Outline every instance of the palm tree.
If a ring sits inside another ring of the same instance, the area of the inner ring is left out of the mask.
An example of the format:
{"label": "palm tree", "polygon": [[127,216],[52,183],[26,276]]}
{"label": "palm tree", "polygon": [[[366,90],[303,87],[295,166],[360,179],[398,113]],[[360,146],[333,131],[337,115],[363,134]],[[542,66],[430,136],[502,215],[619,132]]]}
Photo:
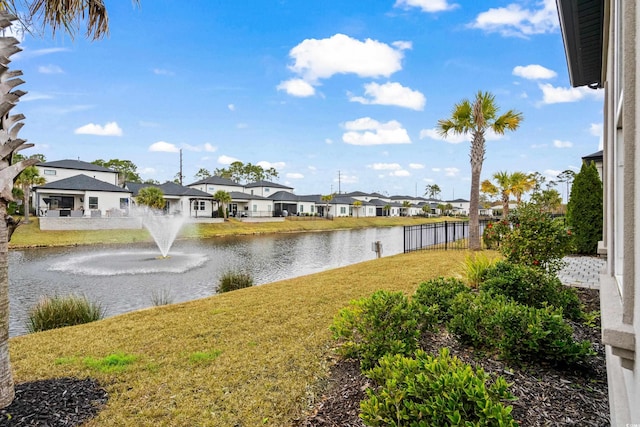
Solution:
{"label": "palm tree", "polygon": [[152,209],[157,210],[161,210],[165,208],[166,202],[164,198],[164,193],[160,188],[152,186],[148,186],[140,189],[135,199],[137,204],[143,206],[147,206]]}
{"label": "palm tree", "polygon": [[357,200],[355,201],[354,201],[353,205],[356,211],[356,215],[358,219],[359,218],[359,214],[360,208],[362,205],[363,203],[361,202],[363,201]]}
{"label": "palm tree", "polygon": [[29,223],[30,203],[29,205],[31,187],[46,184],[46,179],[39,175],[38,169],[34,166],[29,166],[20,173],[15,181],[15,185],[22,190],[24,211],[24,223]]}
{"label": "palm tree", "polygon": [[383,208],[383,210],[386,214],[386,216],[390,216],[391,206],[390,204],[385,204]]}
{"label": "palm tree", "polygon": [[223,190],[218,190],[217,192],[213,194],[213,199],[217,201],[219,205],[221,204],[223,208],[223,215],[224,219],[227,219],[228,215],[227,206],[232,200],[232,199],[231,195],[227,192]]}
{"label": "palm tree", "polygon": [[404,216],[409,216],[409,208],[411,207],[411,203],[410,202],[405,200],[406,201],[403,201],[402,205],[404,213]]}
{"label": "palm tree", "polygon": [[[10,57],[19,51],[19,41],[12,37],[0,37],[0,104],[0,331],[0,408],[5,408],[13,401],[15,393],[8,352],[9,308],[8,287],[9,283],[8,268],[8,243],[17,224],[7,213],[7,205],[13,199],[12,194],[15,179],[24,169],[37,163],[39,159],[27,159],[12,163],[12,157],[15,152],[34,146],[17,137],[24,118],[21,114],[10,115],[9,113],[25,92],[13,89],[24,82],[19,78],[21,71],[9,71]],[[95,40],[103,37],[109,32],[108,15],[103,1],[87,0],[70,1],[54,0],[29,0],[19,2],[15,0],[0,0],[0,31],[7,28],[21,15],[28,23],[34,19],[39,20],[44,27],[51,27],[54,35],[61,27],[72,37],[81,24],[86,24],[86,36]],[[26,5],[26,11],[17,9]],[[134,0],[135,5],[139,0]]]}
{"label": "palm tree", "polygon": [[484,180],[481,184],[481,192],[488,194],[492,196],[500,195],[500,199],[503,207],[502,214],[502,219],[507,219],[509,212],[510,195],[514,193],[512,175],[506,172],[495,172],[492,177],[496,181],[497,185],[488,180]]}
{"label": "palm tree", "polygon": [[481,250],[479,227],[479,202],[480,178],[486,151],[485,146],[485,132],[489,130],[501,135],[507,130],[512,131],[516,130],[523,119],[522,114],[513,110],[509,110],[505,114],[498,116],[498,108],[495,102],[495,97],[491,93],[478,91],[473,102],[466,99],[454,105],[451,118],[439,120],[437,126],[442,136],[447,137],[450,133],[457,134],[472,134],[470,155],[471,177],[469,224],[469,250]]}
{"label": "palm tree", "polygon": [[524,173],[519,171],[511,173],[512,189],[512,193],[516,198],[516,202],[519,206],[521,203],[523,194],[533,190],[536,181],[532,179],[530,175]]}
{"label": "palm tree", "polygon": [[441,193],[441,191],[440,187],[436,184],[430,184],[425,187],[425,195],[427,195],[432,199],[436,197],[437,195]]}
{"label": "palm tree", "polygon": [[329,211],[329,204],[333,199],[333,195],[331,194],[327,195],[322,195],[321,198],[322,201],[325,202],[325,217],[328,217]]}

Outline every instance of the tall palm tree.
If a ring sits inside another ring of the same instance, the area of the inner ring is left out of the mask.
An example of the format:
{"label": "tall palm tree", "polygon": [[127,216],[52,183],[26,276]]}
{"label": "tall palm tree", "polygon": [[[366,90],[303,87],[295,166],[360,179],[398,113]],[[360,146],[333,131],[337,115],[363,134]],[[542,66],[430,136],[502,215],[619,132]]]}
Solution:
{"label": "tall palm tree", "polygon": [[411,206],[411,202],[405,200],[404,202],[403,200],[402,206],[404,214],[404,216],[408,217],[409,215],[409,210]]}
{"label": "tall palm tree", "polygon": [[333,195],[331,194],[327,195],[322,195],[321,198],[322,201],[325,202],[325,217],[328,217],[329,211],[329,204],[333,199]]}
{"label": "tall palm tree", "polygon": [[359,200],[355,200],[357,201],[354,201],[353,205],[355,209],[357,218],[359,218],[359,213],[361,206],[362,208],[363,202]]}
{"label": "tall palm tree", "polygon": [[530,174],[525,174],[524,172],[516,171],[511,174],[512,188],[512,193],[516,198],[516,202],[519,206],[521,203],[523,194],[533,190],[535,184],[535,180],[531,178]]}
{"label": "tall palm tree", "polygon": [[21,189],[23,194],[24,218],[24,223],[29,223],[30,203],[29,205],[31,189],[34,186],[42,185],[46,183],[46,179],[42,176],[39,175],[38,169],[34,166],[29,166],[20,173],[15,181],[15,185]]}
{"label": "tall palm tree", "polygon": [[491,93],[478,91],[473,102],[465,99],[459,103],[455,104],[450,118],[439,120],[437,126],[441,135],[446,138],[449,134],[471,134],[471,146],[470,153],[471,177],[469,224],[469,249],[474,250],[481,250],[479,228],[479,196],[481,171],[486,152],[485,145],[485,132],[489,130],[501,135],[508,131],[515,131],[523,119],[522,113],[511,110],[502,115],[498,115],[499,110],[495,102],[495,97]]}
{"label": "tall palm tree", "polygon": [[494,173],[492,177],[495,181],[497,185],[488,180],[484,180],[481,184],[481,191],[492,196],[500,195],[500,200],[503,206],[502,217],[503,219],[507,219],[509,212],[509,207],[510,197],[514,192],[512,175],[504,171]]}
{"label": "tall palm tree", "polygon": [[386,216],[390,216],[391,206],[390,204],[385,204],[383,208],[383,210],[386,214]]}
{"label": "tall palm tree", "polygon": [[425,187],[425,195],[427,195],[432,199],[436,197],[437,195],[441,193],[441,191],[440,187],[436,184],[430,184]]}
{"label": "tall palm tree", "polygon": [[[10,56],[20,51],[18,40],[12,37],[0,37],[0,123],[0,408],[4,408],[12,402],[15,394],[8,349],[9,320],[8,275],[8,242],[17,224],[7,213],[7,205],[13,199],[12,194],[15,179],[24,169],[37,163],[39,159],[27,159],[12,163],[13,154],[23,149],[34,146],[17,137],[24,118],[21,114],[10,115],[9,113],[25,92],[13,89],[24,82],[19,78],[21,71],[9,71]],[[86,37],[99,40],[109,32],[108,15],[102,0],[78,0],[74,1],[58,0],[0,0],[0,30],[6,29],[17,19],[15,15],[23,17],[26,22],[39,21],[43,27],[50,27],[54,33],[62,27],[71,37],[79,27],[86,25]],[[137,5],[138,0],[132,2]]]}

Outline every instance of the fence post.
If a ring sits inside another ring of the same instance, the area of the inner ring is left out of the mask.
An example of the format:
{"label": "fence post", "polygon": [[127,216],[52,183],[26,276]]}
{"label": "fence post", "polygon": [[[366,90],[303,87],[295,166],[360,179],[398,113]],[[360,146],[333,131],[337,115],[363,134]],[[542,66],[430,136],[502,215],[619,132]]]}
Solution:
{"label": "fence post", "polygon": [[445,226],[444,231],[445,249],[446,251],[448,247],[448,221],[445,221],[444,224]]}

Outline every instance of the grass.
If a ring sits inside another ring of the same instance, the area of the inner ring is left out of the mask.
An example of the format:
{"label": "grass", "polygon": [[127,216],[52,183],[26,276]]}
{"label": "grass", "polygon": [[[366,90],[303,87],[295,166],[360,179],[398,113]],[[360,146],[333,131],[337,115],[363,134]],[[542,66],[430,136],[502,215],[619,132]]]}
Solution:
{"label": "grass", "polygon": [[[222,223],[195,223],[183,225],[178,239],[196,239],[243,234],[255,234],[318,231],[341,229],[400,226],[442,221],[444,218],[398,217],[363,217],[361,218],[336,218],[332,220],[319,219],[313,220],[305,220],[287,219],[281,222],[247,223],[235,219],[231,219]],[[43,231],[39,229],[39,222],[37,216],[28,224],[21,224],[14,233],[9,248],[39,247],[44,246],[68,246],[98,244],[127,244],[139,242],[152,242],[153,240],[146,229],[134,230],[87,230],[65,231]]]}
{"label": "grass", "polygon": [[316,274],[244,289],[190,302],[152,308],[109,318],[88,324],[17,337],[10,340],[10,350],[16,382],[69,376],[95,378],[107,389],[110,399],[96,419],[88,422],[87,426],[180,426],[291,425],[293,419],[302,415],[309,402],[319,397],[319,386],[328,374],[334,345],[329,328],[334,316],[353,299],[365,297],[380,289],[413,293],[420,282],[434,277],[460,274],[466,251],[427,251],[382,258]]}
{"label": "grass", "polygon": [[27,327],[30,332],[35,332],[92,322],[103,318],[105,311],[99,302],[89,301],[86,297],[74,295],[60,296],[56,295],[52,297],[42,297],[35,306],[29,310]]}
{"label": "grass", "polygon": [[217,288],[218,293],[222,293],[236,290],[253,286],[254,282],[253,278],[250,274],[245,272],[231,271],[225,271],[219,280],[218,290]]}

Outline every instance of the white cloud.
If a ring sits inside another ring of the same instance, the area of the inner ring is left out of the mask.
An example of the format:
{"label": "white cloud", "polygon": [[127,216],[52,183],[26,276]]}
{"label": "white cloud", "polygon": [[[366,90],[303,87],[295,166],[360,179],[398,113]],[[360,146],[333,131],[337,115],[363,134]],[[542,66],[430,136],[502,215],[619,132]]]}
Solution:
{"label": "white cloud", "polygon": [[556,180],[558,175],[563,171],[558,170],[548,169],[547,169],[543,171],[543,175],[545,175],[548,179],[552,180]]}
{"label": "white cloud", "polygon": [[394,171],[402,169],[401,165],[397,163],[376,163],[366,166],[374,170],[390,170]]}
{"label": "white cloud", "polygon": [[480,13],[476,18],[469,26],[473,28],[480,29],[487,32],[497,32],[504,36],[509,36],[526,37],[537,34],[541,34],[555,32],[559,25],[555,0],[546,0],[535,3],[539,6],[534,9],[527,9],[517,3],[512,3],[504,7],[492,8],[485,12]]}
{"label": "white cloud", "polygon": [[413,7],[420,8],[424,12],[431,13],[451,10],[456,8],[459,6],[456,4],[449,4],[447,0],[397,0],[394,7],[403,7],[406,9]]}
{"label": "white cloud", "polygon": [[74,134],[84,134],[100,136],[121,136],[123,132],[116,122],[107,122],[104,126],[92,123],[85,125],[75,129]]}
{"label": "white cloud", "polygon": [[296,78],[281,82],[277,87],[277,90],[283,90],[290,95],[298,97],[309,97],[315,95],[315,88],[309,83],[302,79]]}
{"label": "white cloud", "polygon": [[258,164],[257,165],[263,167],[261,168],[266,169],[273,168],[277,170],[282,169],[286,167],[286,163],[284,162],[274,162],[274,163],[266,161],[260,161],[256,163]]}
{"label": "white cloud", "polygon": [[40,100],[48,99],[52,99],[54,98],[52,95],[39,92],[28,92],[27,94],[22,96],[20,99],[21,102],[26,102]]}
{"label": "white cloud", "polygon": [[308,169],[313,172],[317,171],[317,167],[313,166],[308,166]]}
{"label": "white cloud", "polygon": [[570,87],[566,88],[560,87],[555,87],[550,84],[547,83],[538,85],[543,93],[543,103],[548,104],[576,102],[586,98],[599,99],[604,96],[604,91],[591,89],[586,87],[580,87],[576,88]]}
{"label": "white cloud", "polygon": [[603,133],[603,123],[592,123],[590,126],[590,130],[589,130],[591,135],[600,137]]}
{"label": "white cloud", "polygon": [[313,84],[319,80],[329,78],[336,74],[355,74],[361,77],[387,77],[402,69],[403,50],[410,48],[411,44],[407,42],[396,43],[394,47],[376,40],[368,39],[361,41],[342,34],[336,34],[330,38],[320,39],[306,39],[290,50],[289,56],[295,61],[289,68],[306,82]]}
{"label": "white cloud", "polygon": [[176,74],[172,71],[164,69],[155,68],[151,71],[156,75],[173,76]]}
{"label": "white cloud", "polygon": [[432,168],[431,170],[434,172],[440,172],[441,170],[441,168]]}
{"label": "white cloud", "polygon": [[61,67],[60,67],[56,65],[48,65],[44,66],[39,66],[38,68],[38,72],[44,74],[63,74],[64,72]]}
{"label": "white cloud", "polygon": [[204,151],[209,152],[213,152],[217,151],[217,147],[216,147],[209,143],[205,143],[204,146]]}
{"label": "white cloud", "polygon": [[155,175],[157,171],[156,170],[155,168],[151,167],[144,167],[140,172],[141,175],[146,176]]}
{"label": "white cloud", "polygon": [[548,79],[555,78],[558,74],[554,71],[537,64],[531,64],[533,65],[521,66],[517,66],[512,70],[513,75],[532,80],[543,79]]}
{"label": "white cloud", "polygon": [[235,111],[236,109],[235,105],[233,104],[228,104],[227,108],[231,111]]}
{"label": "white cloud", "polygon": [[374,82],[364,85],[366,97],[361,97],[351,96],[350,101],[355,102],[359,102],[363,104],[388,105],[398,106],[420,111],[423,110],[426,103],[426,98],[422,93],[403,86],[395,82],[388,82],[382,85]]}
{"label": "white cloud", "polygon": [[67,48],[46,48],[44,49],[31,50],[27,49],[20,54],[21,56],[26,57],[36,57],[63,52],[68,52],[71,50]]}
{"label": "white cloud", "polygon": [[409,166],[410,169],[423,169],[426,167],[422,164],[416,163],[410,163]]}
{"label": "white cloud", "polygon": [[450,177],[454,177],[458,175],[460,171],[461,170],[455,167],[446,167],[448,168],[444,168],[445,175]]}
{"label": "white cloud", "polygon": [[333,144],[333,140],[330,138],[326,138],[325,141],[325,143],[331,145],[329,144]]}
{"label": "white cloud", "polygon": [[[358,183],[358,177],[354,175],[350,175],[342,174],[341,173],[339,182],[343,184],[353,184]],[[338,178],[334,178],[332,182],[338,182]]]}
{"label": "white cloud", "polygon": [[554,147],[559,148],[569,148],[573,146],[573,143],[569,141],[554,140],[553,143]]}
{"label": "white cloud", "polygon": [[175,153],[179,152],[179,148],[175,145],[174,144],[163,141],[159,141],[150,145],[148,151],[155,152],[164,152]]}
{"label": "white cloud", "polygon": [[303,179],[304,177],[304,175],[300,173],[287,173],[286,176],[286,178],[291,179]]}
{"label": "white cloud", "polygon": [[224,155],[220,155],[222,156],[218,157],[218,163],[224,165],[230,165],[230,164],[235,162],[240,161],[239,159],[232,157]]}
{"label": "white cloud", "polygon": [[393,144],[401,144],[412,143],[407,132],[398,121],[392,120],[385,123],[381,123],[368,117],[364,117],[353,121],[346,122],[344,126],[347,131],[342,136],[343,142],[348,144],[366,146],[370,145]]}
{"label": "white cloud", "polygon": [[410,172],[403,169],[403,170],[394,171],[390,173],[389,172],[389,176],[400,177],[406,177],[411,175]]}

